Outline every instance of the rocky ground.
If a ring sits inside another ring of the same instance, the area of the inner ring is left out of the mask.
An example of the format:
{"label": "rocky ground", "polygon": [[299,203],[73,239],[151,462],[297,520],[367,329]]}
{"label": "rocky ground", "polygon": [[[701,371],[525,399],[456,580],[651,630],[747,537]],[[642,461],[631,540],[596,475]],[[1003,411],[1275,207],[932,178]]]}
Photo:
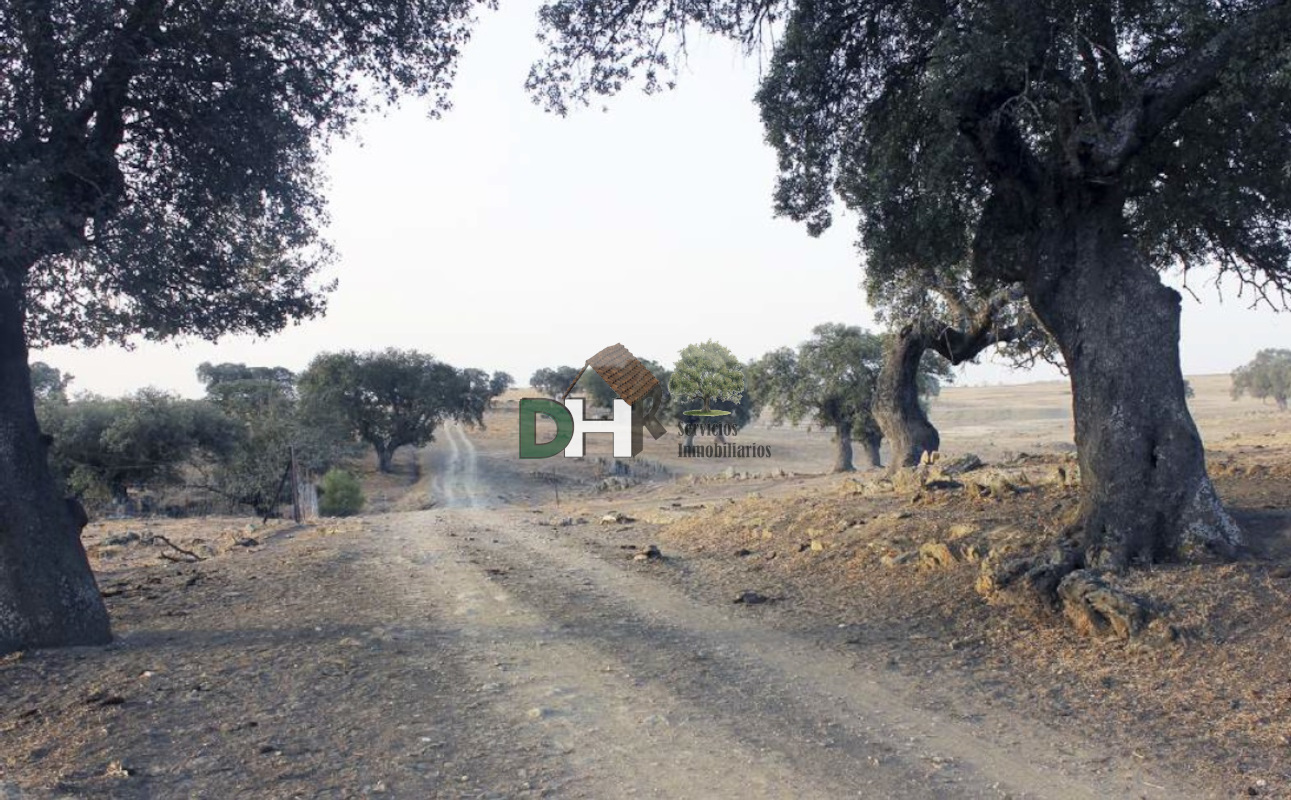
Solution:
{"label": "rocky ground", "polygon": [[238,519],[96,521],[84,537],[118,634],[110,647],[14,654],[0,662],[0,797],[682,797],[1291,797],[1291,430],[1247,409],[1239,427],[1212,428],[1209,461],[1219,489],[1253,541],[1249,560],[1213,567],[1165,566],[1113,578],[1118,589],[1143,600],[1168,636],[1083,635],[1059,615],[1031,615],[993,604],[979,592],[984,561],[1044,549],[1075,506],[1077,476],[1059,446],[1031,457],[998,442],[980,466],[953,454],[921,479],[803,474],[828,443],[802,445],[790,466],[744,465],[689,474],[662,458],[633,475],[616,475],[612,460],[518,464],[504,419],[484,431],[447,430],[426,454],[425,469],[373,489],[372,514],[299,526]]}

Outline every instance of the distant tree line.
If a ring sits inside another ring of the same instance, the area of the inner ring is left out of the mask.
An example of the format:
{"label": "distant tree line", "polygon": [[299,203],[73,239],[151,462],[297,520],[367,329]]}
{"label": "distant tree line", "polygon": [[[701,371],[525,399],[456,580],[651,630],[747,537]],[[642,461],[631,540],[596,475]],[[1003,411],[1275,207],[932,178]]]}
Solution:
{"label": "distant tree line", "polygon": [[[740,430],[766,410],[773,424],[809,424],[833,430],[837,451],[834,466],[835,471],[853,471],[853,441],[861,443],[868,466],[881,467],[880,448],[885,434],[878,421],[884,407],[880,387],[882,373],[891,367],[894,354],[907,352],[896,346],[895,335],[871,333],[857,326],[828,323],[813,328],[812,337],[795,348],[783,347],[742,364],[746,384],[738,399],[708,397],[706,404],[712,410],[729,412],[721,422]],[[586,394],[591,407],[608,410],[618,395],[595,371],[587,368],[579,378],[579,367],[563,366],[538,369],[530,378],[530,386],[557,399],[573,384],[573,392]],[[915,368],[908,376],[920,418],[931,429],[920,405],[939,392],[941,383],[951,379],[950,362],[933,347],[920,348]],[[674,371],[646,358],[641,363],[670,391],[666,392],[660,419],[676,425],[683,433],[685,446],[693,446],[694,429],[684,427],[700,418],[684,414],[695,402],[682,403],[677,396],[678,386],[688,386],[693,397],[703,396],[692,382],[677,382]],[[706,345],[692,345],[681,352],[681,363],[699,353]],[[726,441],[721,433],[714,435],[718,444]]]}
{"label": "distant tree line", "polygon": [[437,428],[449,419],[480,426],[490,401],[514,383],[507,373],[455,368],[421,352],[392,350],[369,353],[321,353],[299,376],[286,368],[204,363],[196,371],[207,392],[202,399],[186,399],[149,387],[117,399],[86,393],[68,396],[72,377],[40,361],[31,365],[33,396],[50,463],[68,493],[94,503],[128,504],[133,490],[182,487],[220,497],[229,506],[267,515],[277,509],[284,466],[292,455],[299,467],[319,475],[355,460],[365,445],[375,449],[379,471],[390,472],[399,447],[429,444]]}

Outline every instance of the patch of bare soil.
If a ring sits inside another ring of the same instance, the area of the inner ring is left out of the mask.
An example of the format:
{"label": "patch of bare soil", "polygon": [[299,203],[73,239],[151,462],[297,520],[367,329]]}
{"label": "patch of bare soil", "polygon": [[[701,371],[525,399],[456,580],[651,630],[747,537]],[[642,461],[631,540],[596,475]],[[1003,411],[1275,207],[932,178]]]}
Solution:
{"label": "patch of bare soil", "polygon": [[[361,520],[326,520],[303,527],[279,524],[251,529],[248,520],[121,522],[94,525],[86,535],[117,636],[107,647],[17,653],[0,660],[0,796],[8,798],[343,798],[373,796],[432,798],[537,796],[544,775],[528,755],[493,747],[497,723],[480,711],[475,688],[468,688],[453,633],[427,606],[409,604],[397,563]],[[179,564],[161,557],[174,549],[127,534],[160,534],[203,559]],[[503,791],[484,792],[480,781],[499,777]]]}
{"label": "patch of bare soil", "polygon": [[[815,478],[786,495],[775,485],[713,484],[706,495],[652,496],[618,506],[640,517],[687,514],[653,533],[665,553],[676,553],[691,569],[671,574],[695,592],[729,598],[750,590],[778,600],[780,624],[797,629],[838,628],[833,644],[917,681],[932,705],[985,702],[1086,736],[1128,756],[1204,780],[1222,796],[1291,797],[1291,481],[1291,454],[1282,447],[1212,453],[1218,486],[1251,538],[1255,555],[1245,562],[1221,566],[1160,566],[1114,578],[1117,587],[1149,601],[1152,610],[1177,633],[1176,641],[1154,643],[1082,636],[1058,616],[1037,618],[987,604],[974,589],[985,557],[1043,552],[1074,512],[1078,500],[1069,458],[1025,456],[998,468],[984,467],[959,476],[960,486],[906,486],[841,477]],[[593,504],[583,510],[594,519],[603,509]],[[641,526],[627,536],[651,535]]]}

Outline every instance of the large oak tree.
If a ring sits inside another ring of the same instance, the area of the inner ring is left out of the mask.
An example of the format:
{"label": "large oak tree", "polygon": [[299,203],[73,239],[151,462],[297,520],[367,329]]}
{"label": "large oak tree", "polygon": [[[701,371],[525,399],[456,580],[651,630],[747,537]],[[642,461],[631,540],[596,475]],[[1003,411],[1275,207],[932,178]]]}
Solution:
{"label": "large oak tree", "polygon": [[392,472],[394,452],[406,445],[420,446],[433,442],[435,430],[450,419],[480,427],[494,389],[505,391],[501,381],[492,382],[486,372],[476,369],[459,370],[422,352],[392,348],[367,354],[350,351],[317,355],[298,380],[300,400],[305,419],[318,419],[322,425],[340,420],[349,434],[374,448],[381,473]]}
{"label": "large oak tree", "polygon": [[[639,78],[651,90],[668,82],[689,28],[697,27],[756,46],[778,25],[770,66],[757,95],[769,141],[780,155],[776,210],[819,231],[831,223],[830,208],[837,195],[859,213],[868,270],[906,270],[934,246],[939,264],[971,259],[975,281],[985,293],[1020,282],[1036,316],[1056,341],[1071,376],[1083,498],[1074,551],[1063,569],[1235,554],[1243,541],[1207,476],[1201,439],[1187,407],[1179,357],[1180,296],[1160,280],[1159,267],[1213,264],[1271,296],[1282,295],[1291,280],[1291,0],[1165,0],[1037,2],[1033,0],[730,0],[554,0],[540,12],[548,52],[531,73],[529,87],[552,109],[614,91]],[[920,212],[896,218],[885,213],[895,193]]]}
{"label": "large oak tree", "polygon": [[234,332],[270,333],[324,308],[315,276],[329,254],[317,235],[324,218],[319,159],[330,137],[343,133],[362,111],[404,93],[431,95],[439,107],[470,23],[471,0],[119,0],[0,0],[0,652],[35,646],[107,642],[109,622],[79,541],[77,526],[49,471],[33,407],[27,355],[30,345],[119,343],[138,333],[152,340],[187,334],[213,339]]}
{"label": "large oak tree", "polygon": [[835,431],[836,454],[833,472],[848,472],[854,470],[852,442],[854,435],[862,441],[870,467],[880,466],[879,451],[882,437],[871,411],[877,379],[882,361],[882,338],[858,327],[827,323],[814,327],[811,338],[795,349],[784,347],[768,353],[752,365],[750,381],[760,399],[771,411],[773,422],[780,423],[786,420],[798,425],[804,418]]}

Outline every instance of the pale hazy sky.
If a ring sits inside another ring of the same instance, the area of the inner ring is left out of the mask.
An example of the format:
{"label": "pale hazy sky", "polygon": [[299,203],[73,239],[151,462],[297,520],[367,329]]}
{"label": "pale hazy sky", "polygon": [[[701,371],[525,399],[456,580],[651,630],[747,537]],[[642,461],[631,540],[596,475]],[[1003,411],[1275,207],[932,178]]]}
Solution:
{"label": "pale hazy sky", "polygon": [[[450,114],[433,122],[415,102],[360,126],[361,141],[339,142],[330,159],[331,238],[341,256],[331,276],[341,281],[325,316],[263,341],[238,336],[214,345],[199,341],[86,351],[58,348],[32,354],[76,376],[72,389],[115,395],[149,385],[191,396],[201,395],[194,368],[203,361],[234,361],[302,370],[318,351],[396,347],[424,350],[456,366],[509,371],[523,384],[537,367],[580,363],[602,348],[619,341],[637,356],[671,364],[682,346],[713,338],[744,360],[805,339],[814,325],[827,320],[872,327],[874,320],[862,294],[853,218],[843,217],[822,238],[812,240],[799,225],[770,216],[776,165],[752,101],[759,67],[723,41],[698,42],[676,91],[650,98],[632,92],[561,120],[534,107],[521,85],[536,54],[534,4],[506,3],[501,12],[485,13],[462,60]],[[1225,304],[1195,274],[1191,280],[1202,304],[1185,294],[1182,355],[1187,374],[1228,372],[1262,347],[1291,346],[1291,315],[1249,310],[1228,286]],[[986,361],[963,372],[959,382],[1014,382],[1058,377],[1051,368],[1019,374]]]}

